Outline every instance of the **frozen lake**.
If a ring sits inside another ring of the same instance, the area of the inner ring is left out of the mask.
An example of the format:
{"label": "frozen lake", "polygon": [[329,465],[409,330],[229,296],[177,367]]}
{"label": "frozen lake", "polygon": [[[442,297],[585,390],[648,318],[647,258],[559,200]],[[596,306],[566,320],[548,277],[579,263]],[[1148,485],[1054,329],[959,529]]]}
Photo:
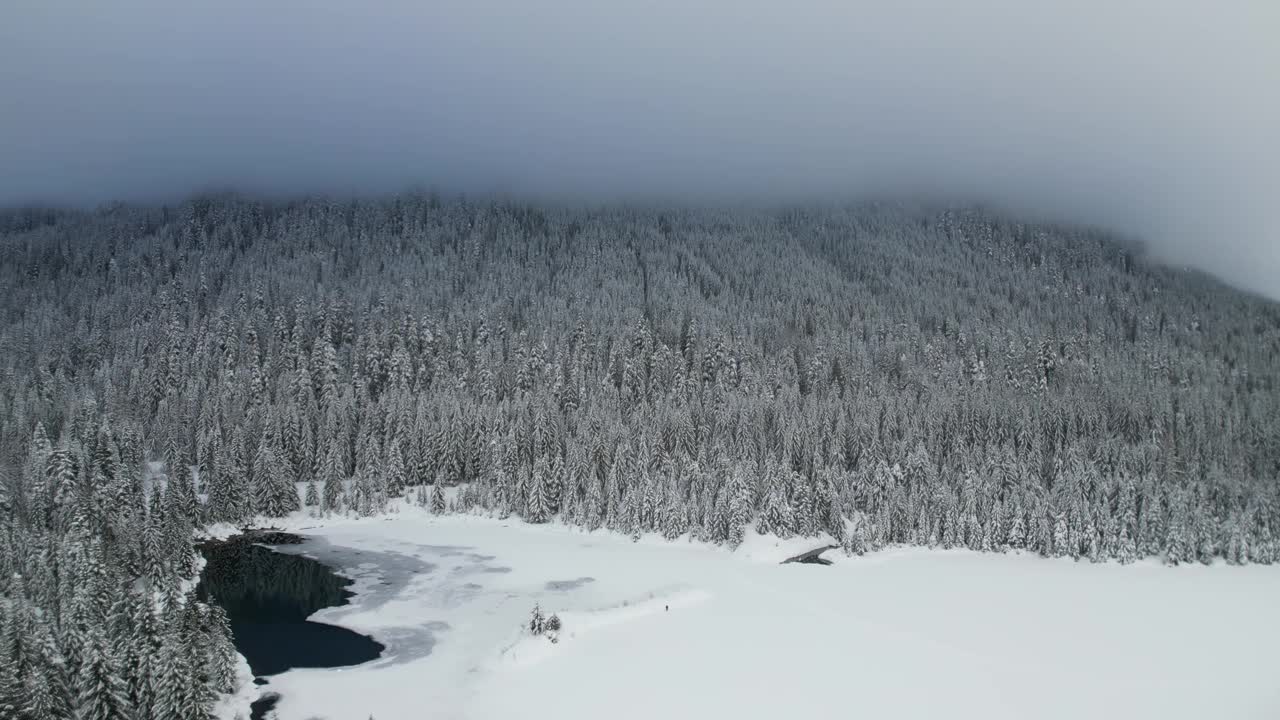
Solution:
{"label": "frozen lake", "polygon": [[[308,541],[281,549],[314,557],[354,579],[350,604],[320,610],[310,619],[367,634],[386,647],[378,659],[352,668],[290,670],[272,678],[270,687],[284,695],[276,710],[282,720],[366,718],[415,720],[422,717],[484,720],[513,717],[600,718],[708,717],[765,718],[866,713],[879,719],[956,717],[994,719],[1109,717],[1144,720],[1215,717],[1266,720],[1280,717],[1280,682],[1276,681],[1273,648],[1280,644],[1280,568],[1093,564],[961,551],[897,550],[854,559],[833,551],[834,566],[777,565],[779,558],[816,544],[809,540],[784,544],[753,537],[737,552],[678,541],[674,543],[471,517],[433,517],[407,508],[394,519],[339,520],[318,527],[312,519],[295,524]],[[535,603],[565,622],[559,643],[528,635],[523,628]]]}

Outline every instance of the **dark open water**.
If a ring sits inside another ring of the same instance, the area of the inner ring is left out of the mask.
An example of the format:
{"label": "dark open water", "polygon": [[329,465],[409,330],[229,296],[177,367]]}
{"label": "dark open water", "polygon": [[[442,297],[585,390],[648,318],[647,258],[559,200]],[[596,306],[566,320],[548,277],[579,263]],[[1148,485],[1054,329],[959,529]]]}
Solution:
{"label": "dark open water", "polygon": [[[294,668],[325,668],[355,665],[379,658],[385,647],[369,637],[341,627],[307,620],[310,615],[323,608],[347,604],[352,594],[347,588],[351,581],[336,574],[324,564],[303,556],[278,553],[243,536],[228,541],[206,543],[200,548],[207,561],[196,592],[202,600],[216,602],[226,610],[237,649],[245,656],[255,676],[262,678]],[[275,702],[266,696],[254,706],[254,718],[261,717]],[[277,533],[271,541],[297,539]]]}

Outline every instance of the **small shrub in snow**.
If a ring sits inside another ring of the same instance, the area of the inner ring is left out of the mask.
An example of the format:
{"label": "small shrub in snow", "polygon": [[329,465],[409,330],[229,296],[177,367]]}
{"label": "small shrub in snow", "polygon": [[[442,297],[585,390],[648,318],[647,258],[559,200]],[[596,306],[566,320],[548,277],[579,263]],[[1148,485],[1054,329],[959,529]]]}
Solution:
{"label": "small shrub in snow", "polygon": [[545,625],[546,621],[538,605],[534,606],[529,623],[529,629],[532,635],[542,635],[545,630]]}
{"label": "small shrub in snow", "polygon": [[539,605],[535,605],[529,623],[529,630],[532,635],[539,636],[545,636],[551,643],[558,643],[558,635],[561,628],[561,622],[558,615],[553,614],[548,618],[543,615]]}

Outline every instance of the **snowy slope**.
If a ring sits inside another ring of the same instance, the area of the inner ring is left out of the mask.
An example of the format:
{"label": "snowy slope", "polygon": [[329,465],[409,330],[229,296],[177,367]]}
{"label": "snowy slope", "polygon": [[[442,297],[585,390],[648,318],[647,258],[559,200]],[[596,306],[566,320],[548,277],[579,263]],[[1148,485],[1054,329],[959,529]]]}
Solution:
{"label": "snowy slope", "polygon": [[[776,559],[813,544],[753,537],[739,553],[682,542],[672,543],[466,516],[433,517],[408,508],[393,519],[297,523],[315,540],[299,549],[348,568],[359,593],[352,606],[324,610],[315,618],[370,633],[389,646],[386,658],[364,666],[338,670],[295,670],[272,679],[269,689],[284,693],[278,710],[281,720],[464,718],[483,720],[515,717],[586,718],[863,716],[885,718],[1112,718],[1170,720],[1212,717],[1262,720],[1280,717],[1280,692],[1272,651],[1280,642],[1280,568],[1090,564],[1034,557],[902,549],[854,559],[833,552],[834,566],[776,565]],[[565,621],[556,645],[522,630],[535,603]]]}

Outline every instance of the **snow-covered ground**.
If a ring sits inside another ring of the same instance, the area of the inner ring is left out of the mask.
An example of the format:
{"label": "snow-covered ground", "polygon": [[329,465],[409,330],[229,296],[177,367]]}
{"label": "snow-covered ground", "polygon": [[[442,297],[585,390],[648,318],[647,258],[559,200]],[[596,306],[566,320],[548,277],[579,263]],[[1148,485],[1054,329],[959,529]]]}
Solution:
{"label": "snow-covered ground", "polygon": [[[1280,567],[1165,567],[1151,562],[1127,566],[957,551],[895,550],[853,559],[831,551],[835,566],[777,565],[777,559],[815,544],[754,537],[738,552],[683,542],[674,543],[468,516],[434,517],[408,507],[392,519],[297,521],[292,527],[314,539],[290,551],[312,554],[357,578],[353,605],[323,610],[313,618],[369,633],[389,647],[383,659],[357,668],[291,671],[271,679],[268,689],[284,694],[277,710],[280,719],[378,720],[551,718],[576,719],[847,717],[892,718],[1072,718],[1273,720],[1280,717],[1280,677],[1274,649],[1280,645]],[[559,643],[522,630],[535,603],[564,620]]]}

